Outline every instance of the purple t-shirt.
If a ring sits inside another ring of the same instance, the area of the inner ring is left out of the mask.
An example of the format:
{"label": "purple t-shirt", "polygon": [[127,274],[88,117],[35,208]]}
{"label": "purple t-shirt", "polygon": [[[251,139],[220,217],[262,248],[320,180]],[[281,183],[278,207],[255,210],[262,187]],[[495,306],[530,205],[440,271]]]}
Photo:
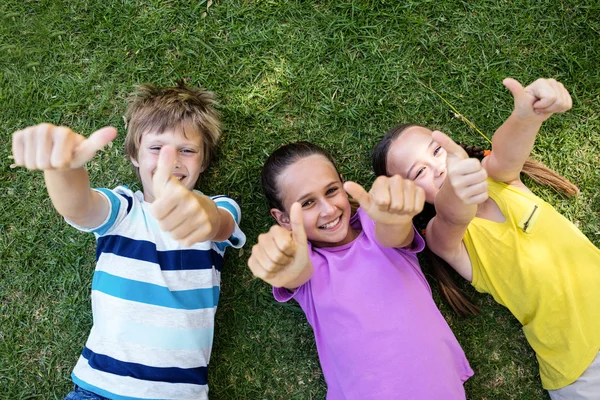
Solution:
{"label": "purple t-shirt", "polygon": [[309,245],[309,254],[314,267],[313,278],[293,292],[283,288],[273,288],[274,296],[280,303],[295,298],[303,309],[314,332],[321,365],[328,388],[327,400],[350,399],[388,399],[443,400],[465,399],[463,384],[473,373],[461,348],[433,300],[430,288],[419,266],[416,254],[424,249],[424,240],[416,233],[412,245],[403,249],[384,248],[375,240],[374,223],[360,207],[351,220],[352,227],[362,231],[352,243],[332,248],[314,248]]}

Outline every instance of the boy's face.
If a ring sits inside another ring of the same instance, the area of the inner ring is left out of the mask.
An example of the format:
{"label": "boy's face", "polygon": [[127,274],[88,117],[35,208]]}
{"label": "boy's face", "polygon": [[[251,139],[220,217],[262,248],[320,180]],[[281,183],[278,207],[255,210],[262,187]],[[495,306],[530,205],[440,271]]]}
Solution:
{"label": "boy's face", "polygon": [[432,140],[432,131],[426,128],[418,126],[413,126],[404,131],[391,145],[387,157],[387,170],[390,175],[399,175],[403,178],[412,180],[417,185],[423,188],[425,192],[427,202],[433,204],[435,197],[446,177],[446,151],[442,148],[436,142]]}
{"label": "boy's face", "polygon": [[174,147],[177,151],[175,166],[171,174],[177,179],[189,190],[193,189],[200,175],[204,171],[203,160],[203,144],[201,134],[195,130],[191,129],[186,129],[185,135],[182,129],[176,130],[168,130],[162,133],[150,132],[146,132],[142,134],[140,146],[138,152],[137,159],[132,158],[131,161],[139,170],[145,201],[150,202],[154,202],[153,185],[152,179],[156,168],[160,150],[165,144]]}

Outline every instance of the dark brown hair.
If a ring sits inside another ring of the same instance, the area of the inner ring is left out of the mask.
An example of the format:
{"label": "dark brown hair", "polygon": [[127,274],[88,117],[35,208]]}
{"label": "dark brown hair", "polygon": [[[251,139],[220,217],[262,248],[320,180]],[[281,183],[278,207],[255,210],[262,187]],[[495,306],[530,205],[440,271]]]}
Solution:
{"label": "dark brown hair", "polygon": [[[426,248],[426,256],[433,269],[434,275],[439,285],[442,294],[454,311],[461,315],[472,315],[477,314],[479,309],[460,289],[450,274],[452,269],[449,264]],[[548,185],[560,192],[569,195],[577,194],[580,190],[565,178],[535,160],[528,158],[521,171],[537,183]],[[372,158],[372,163],[374,171],[377,176],[384,175],[389,176],[387,169],[387,156],[392,143],[409,128],[418,125],[414,124],[401,124],[391,129],[375,147]],[[422,212],[413,219],[415,226],[420,232],[424,233],[428,223],[435,215],[435,207],[430,204],[426,204]],[[482,160],[486,153],[481,147],[460,144],[470,157]]]}
{"label": "dark brown hair", "polygon": [[[195,88],[186,86],[182,81],[178,81],[177,86],[160,88],[150,85],[142,85],[129,96],[125,117],[127,125],[127,135],[125,139],[125,151],[130,158],[137,159],[141,139],[143,134],[150,132],[160,134],[168,130],[181,130],[185,136],[186,130],[195,129],[201,136],[203,144],[203,168],[208,167],[213,160],[215,155],[217,143],[221,135],[220,113],[215,109],[216,103],[214,93],[203,88]],[[135,171],[139,178],[139,169],[134,167]]]}

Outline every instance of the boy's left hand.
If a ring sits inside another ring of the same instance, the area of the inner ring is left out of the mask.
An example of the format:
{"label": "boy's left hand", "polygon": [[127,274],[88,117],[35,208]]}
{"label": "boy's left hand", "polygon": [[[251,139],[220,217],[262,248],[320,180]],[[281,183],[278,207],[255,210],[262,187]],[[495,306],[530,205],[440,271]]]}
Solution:
{"label": "boy's left hand", "polygon": [[553,79],[539,79],[524,88],[519,81],[511,78],[507,78],[503,80],[503,85],[510,90],[514,98],[514,114],[523,119],[531,120],[542,122],[549,118],[554,113],[560,113],[569,110],[572,106],[572,99],[563,84]]}
{"label": "boy's left hand", "polygon": [[376,180],[368,193],[361,185],[354,182],[344,182],[344,189],[357,201],[371,219],[376,222],[386,225],[392,225],[410,222],[414,216],[420,213],[424,207],[425,195],[423,189],[416,185],[412,181],[403,179],[398,175],[391,177],[379,176]]}
{"label": "boy's left hand", "polygon": [[208,197],[195,194],[178,181],[172,174],[176,159],[176,150],[169,146],[162,146],[153,177],[153,188],[154,200],[150,208],[153,216],[157,219],[162,230],[170,233],[172,238],[187,247],[195,243],[207,240],[211,240],[214,235],[214,230],[218,225],[219,214],[216,204]]}

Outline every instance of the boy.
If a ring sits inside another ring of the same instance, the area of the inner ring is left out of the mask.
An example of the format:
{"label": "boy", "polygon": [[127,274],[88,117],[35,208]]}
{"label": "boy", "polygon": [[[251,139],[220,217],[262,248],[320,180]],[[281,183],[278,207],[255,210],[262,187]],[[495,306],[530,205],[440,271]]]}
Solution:
{"label": "boy", "polygon": [[76,387],[65,399],[207,399],[207,370],[212,344],[215,312],[219,296],[220,276],[224,250],[229,245],[239,249],[245,242],[245,235],[239,230],[240,210],[235,201],[223,196],[209,198],[193,190],[201,174],[212,160],[221,131],[213,93],[180,85],[162,89],[144,85],[130,97],[126,117],[128,125],[125,148],[144,189],[135,193],[125,186],[109,189],[91,189],[85,163],[116,137],[116,129],[108,127],[101,129],[86,139],[67,128],[43,124],[14,133],[12,145],[15,164],[34,170],[43,170],[49,195],[57,211],[73,226],[80,230],[94,233],[97,239],[97,264],[92,283],[92,307],[94,323],[86,344],[71,376]]}

